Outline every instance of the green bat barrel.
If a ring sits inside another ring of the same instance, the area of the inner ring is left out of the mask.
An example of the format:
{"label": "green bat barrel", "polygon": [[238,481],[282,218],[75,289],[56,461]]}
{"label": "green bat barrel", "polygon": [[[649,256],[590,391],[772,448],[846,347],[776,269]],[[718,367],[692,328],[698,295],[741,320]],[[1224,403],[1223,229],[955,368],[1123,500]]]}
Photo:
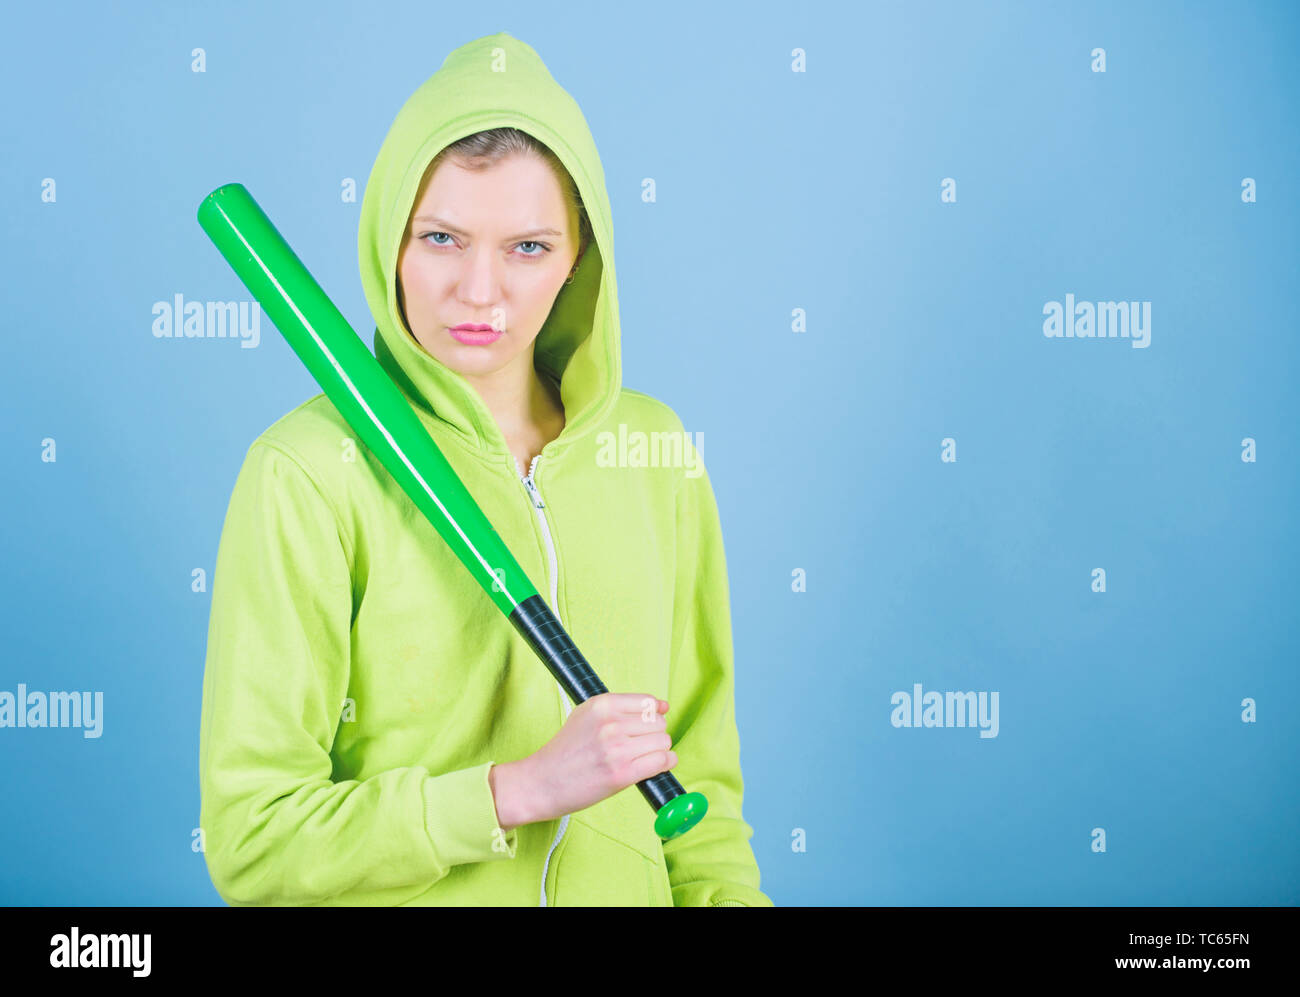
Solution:
{"label": "green bat barrel", "polygon": [[[533,649],[575,704],[608,691],[547,605],[391,379],[242,184],[232,183],[213,190],[198,207],[198,222],[362,442],[389,471],[500,610]],[[655,830],[664,841],[683,834],[703,818],[708,802],[701,793],[689,793],[666,771],[636,784],[657,814]]]}

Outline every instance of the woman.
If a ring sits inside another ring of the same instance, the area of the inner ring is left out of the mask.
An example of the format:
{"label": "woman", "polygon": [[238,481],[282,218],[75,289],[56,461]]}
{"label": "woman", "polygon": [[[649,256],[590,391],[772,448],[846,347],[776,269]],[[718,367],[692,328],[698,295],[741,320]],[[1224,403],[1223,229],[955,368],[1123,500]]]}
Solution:
{"label": "woman", "polygon": [[[767,906],[743,817],[726,568],[717,510],[707,474],[671,408],[621,384],[620,337],[609,203],[596,146],[579,108],[529,46],[501,32],[456,49],[398,112],[364,191],[359,234],[361,277],[376,324],[374,351],[491,522],[611,691],[576,707],[379,462],[363,448],[323,393],[290,411],[252,443],[234,487],[218,553],[205,675],[200,760],[205,855],[215,887],[233,905],[588,905]],[[681,838],[661,843],[636,782],[668,769],[710,801],[705,819]],[[613,440],[685,441],[676,461],[628,460]]]}

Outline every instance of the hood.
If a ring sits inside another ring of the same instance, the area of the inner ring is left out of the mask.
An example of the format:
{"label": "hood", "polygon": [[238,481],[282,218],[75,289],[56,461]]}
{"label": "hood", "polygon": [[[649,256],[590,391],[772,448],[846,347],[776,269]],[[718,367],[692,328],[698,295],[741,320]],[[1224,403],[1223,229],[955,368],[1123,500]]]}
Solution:
{"label": "hood", "polygon": [[481,397],[461,375],[430,355],[405,328],[397,302],[398,253],[424,172],[432,159],[447,145],[470,134],[494,127],[511,126],[529,133],[551,149],[574,178],[590,218],[593,236],[572,284],[563,286],[535,342],[535,366],[559,384],[566,426],[546,451],[557,454],[597,427],[615,404],[621,388],[621,355],[611,216],[603,172],[592,134],[575,100],[556,82],[537,53],[528,45],[503,32],[482,37],[455,49],[403,105],[382,144],[364,192],[358,235],[360,274],[375,325],[374,350],[377,359],[415,406],[432,416],[486,458],[510,454],[507,442]]}

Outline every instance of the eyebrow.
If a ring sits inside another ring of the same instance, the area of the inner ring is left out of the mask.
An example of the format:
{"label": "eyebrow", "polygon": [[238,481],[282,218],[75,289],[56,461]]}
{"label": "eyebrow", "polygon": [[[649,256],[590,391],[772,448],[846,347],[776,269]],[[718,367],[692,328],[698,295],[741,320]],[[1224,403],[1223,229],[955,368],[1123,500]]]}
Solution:
{"label": "eyebrow", "polygon": [[[427,215],[421,215],[413,219],[414,223],[437,225],[440,229],[456,235],[466,236],[468,233],[435,216]],[[511,236],[511,240],[522,240],[541,235],[551,235],[557,237],[562,237],[563,233],[552,228],[539,228]]]}

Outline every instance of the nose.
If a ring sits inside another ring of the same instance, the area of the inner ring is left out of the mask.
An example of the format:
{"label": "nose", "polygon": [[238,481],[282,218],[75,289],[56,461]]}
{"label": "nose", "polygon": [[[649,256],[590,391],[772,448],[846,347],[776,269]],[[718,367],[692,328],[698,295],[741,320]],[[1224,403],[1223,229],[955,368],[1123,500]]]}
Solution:
{"label": "nose", "polygon": [[502,262],[492,250],[476,245],[464,257],[458,284],[458,296],[467,306],[483,308],[493,304],[499,300],[501,285],[501,270]]}

